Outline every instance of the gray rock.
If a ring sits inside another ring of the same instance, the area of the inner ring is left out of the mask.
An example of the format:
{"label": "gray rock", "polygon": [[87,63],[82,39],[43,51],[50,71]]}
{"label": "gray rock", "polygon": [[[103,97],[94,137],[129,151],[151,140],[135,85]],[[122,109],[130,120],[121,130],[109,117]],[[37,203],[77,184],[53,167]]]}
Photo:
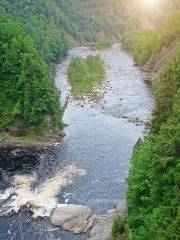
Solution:
{"label": "gray rock", "polygon": [[78,233],[82,233],[86,232],[92,227],[95,220],[95,217],[92,217],[92,213],[91,209],[85,206],[79,205],[67,204],[64,204],[60,205],[55,209],[50,218],[50,221],[53,225],[58,226],[66,230],[73,231],[71,232]]}
{"label": "gray rock", "polygon": [[50,220],[53,225],[58,226],[66,230],[73,231],[71,232],[78,233],[84,233],[88,232],[89,234],[89,240],[112,240],[112,229],[113,223],[118,214],[120,215],[122,219],[124,219],[127,213],[127,205],[126,201],[122,201],[121,203],[116,206],[115,205],[115,209],[109,210],[106,215],[100,215],[92,214],[92,210],[88,207],[80,205],[66,204],[59,205],[54,211],[51,216]]}
{"label": "gray rock", "polygon": [[112,240],[112,229],[113,223],[116,217],[116,215],[115,213],[111,213],[103,216],[98,216],[94,225],[90,232],[88,240]]}
{"label": "gray rock", "polygon": [[90,229],[89,240],[112,240],[112,229],[113,223],[118,214],[121,218],[123,220],[124,220],[127,214],[127,202],[124,200],[116,206],[115,207],[115,208],[108,211],[106,215],[102,216],[101,215],[97,216],[96,220],[91,230]]}

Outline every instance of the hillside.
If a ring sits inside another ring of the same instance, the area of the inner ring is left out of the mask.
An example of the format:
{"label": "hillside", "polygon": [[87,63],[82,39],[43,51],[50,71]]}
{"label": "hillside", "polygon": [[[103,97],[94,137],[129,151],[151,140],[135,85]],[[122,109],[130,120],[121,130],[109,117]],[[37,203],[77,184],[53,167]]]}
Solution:
{"label": "hillside", "polygon": [[[79,42],[89,41],[90,42],[95,42],[98,36],[101,36],[101,33],[112,36],[120,37],[125,32],[134,29],[143,27],[142,25],[146,22],[152,24],[153,26],[162,20],[165,15],[172,9],[178,6],[177,0],[171,1],[167,0],[160,4],[161,13],[158,9],[160,8],[153,9],[155,15],[151,16],[151,11],[147,11],[146,7],[143,10],[143,4],[141,0],[137,5],[137,2],[133,0],[126,1],[112,0],[113,1],[105,0],[106,1],[99,0],[97,1],[93,0],[89,1],[73,0],[39,0],[35,1],[25,0],[18,0],[14,1],[8,0],[2,0],[0,3],[0,12],[7,16],[23,28],[26,34],[32,37],[36,47],[41,53],[45,61],[48,63],[52,62],[64,56],[69,47],[69,37],[74,39]],[[160,17],[157,20],[156,16]]]}
{"label": "hillside", "polygon": [[180,32],[179,30],[180,12],[178,11],[174,11],[176,12],[171,13],[167,19],[159,28],[152,29],[138,30],[124,34],[123,39],[122,39],[124,47],[128,49],[132,54],[134,58],[136,64],[141,65],[151,65],[151,63],[158,54],[164,49],[169,47],[173,42],[175,43],[179,41],[179,36]]}
{"label": "hillside", "polygon": [[[99,32],[104,32],[113,35],[117,35],[132,28],[134,24],[127,10],[126,4],[122,1],[113,0],[113,1],[106,0],[106,1],[99,0],[97,1],[93,0],[89,1],[71,0],[40,0],[34,1],[24,0],[20,1],[18,0],[14,1],[6,0],[0,1],[0,11],[3,12],[22,26],[27,34],[32,36],[38,49],[42,51],[49,62],[64,54],[67,49],[67,34],[80,41],[88,41],[92,42],[96,40],[96,34]],[[61,52],[58,48],[59,44],[61,47]]]}
{"label": "hillside", "polygon": [[17,135],[26,134],[31,132],[42,133],[48,128],[56,132],[61,126],[59,102],[58,96],[52,76],[46,64],[43,60],[34,46],[33,41],[30,37],[28,37],[20,27],[2,15],[0,15],[0,50],[1,54],[0,61],[0,111],[0,125],[1,129],[11,132]]}
{"label": "hillside", "polygon": [[133,25],[123,3],[116,0],[113,0],[113,4],[109,1],[104,2],[100,0],[98,2],[93,0],[89,2],[85,1],[75,0],[60,1],[56,0],[37,0],[37,1],[23,0],[19,1],[3,0],[0,3],[0,15],[1,33],[0,37],[1,43],[0,47],[2,52],[1,59],[1,67],[0,72],[1,78],[0,91],[1,89],[0,102],[0,127],[2,132],[7,132],[14,135],[44,134],[49,127],[53,131],[59,131],[62,125],[57,93],[53,80],[51,64],[65,55],[70,46],[69,38],[79,43],[96,41],[99,31],[102,36],[108,35],[112,36],[116,35],[117,37],[123,32],[132,29]]}
{"label": "hillside", "polygon": [[176,11],[167,18],[164,24],[157,29],[151,30],[142,30],[125,34],[123,41],[125,46],[133,55],[136,63],[147,68],[156,73],[152,81],[155,97],[155,108],[152,121],[150,134],[145,138],[144,142],[136,147],[131,162],[131,166],[128,181],[128,189],[127,196],[129,213],[127,221],[132,235],[132,240],[147,239],[147,240],[154,239],[179,239],[180,234],[178,227],[180,223],[179,201],[180,199],[179,191],[180,151],[180,114],[179,110],[180,102],[180,48],[179,44],[180,30],[180,11]]}
{"label": "hillside", "polygon": [[152,29],[161,25],[164,21],[169,13],[174,10],[180,8],[180,2],[177,0],[160,0],[156,1],[140,0],[137,2],[136,0],[132,0],[128,1],[124,0],[124,2],[129,9],[129,13],[130,15],[134,15],[137,20],[138,26],[140,26],[140,28],[147,29]]}
{"label": "hillside", "polygon": [[[109,212],[114,214],[108,229],[108,238],[111,233],[112,224],[114,236],[122,235],[130,240],[180,240],[180,207],[180,81],[180,0],[161,0],[157,1],[131,0],[0,0],[0,147],[14,146],[15,151],[8,150],[1,154],[0,177],[1,181],[0,204],[0,219],[1,217],[0,237],[37,239],[41,237],[59,239],[59,231],[50,231],[48,218],[61,201],[91,205],[95,211],[105,213],[114,203],[118,206],[119,197],[123,198],[126,190],[125,180],[127,176],[129,160],[133,147],[139,136],[143,136],[144,122],[148,117],[153,99],[144,82],[145,76],[144,72],[139,71],[138,66],[152,74],[151,82],[155,103],[154,111],[149,125],[149,133],[135,145],[127,181],[128,217],[124,220],[126,209],[121,220],[114,209]],[[20,152],[19,148],[37,146],[51,146],[61,138],[61,132],[63,128],[61,104],[59,98],[60,94],[55,85],[55,64],[63,59],[71,47],[88,44],[93,45],[92,49],[80,48],[62,63],[65,65],[59,64],[59,88],[61,77],[71,89],[61,88],[70,99],[67,103],[67,138],[60,147],[41,155],[31,150]],[[101,50],[102,55],[95,56],[93,51],[110,47],[114,40],[121,41],[124,49],[120,49],[118,42],[106,52]],[[95,95],[104,79],[106,69],[107,86],[101,86],[102,96],[108,96],[102,100]],[[77,217],[82,226],[82,217],[75,212],[75,217],[67,212],[68,217],[75,225]],[[31,221],[34,206],[34,212],[44,212],[37,221]],[[81,176],[85,177],[74,185],[72,178]],[[62,167],[67,164],[71,164],[63,172]],[[65,220],[66,230],[72,230]],[[91,221],[89,214],[84,222]],[[97,215],[92,220],[96,226]],[[134,58],[125,53],[125,48]],[[47,219],[42,223],[42,215]],[[81,103],[82,95],[86,97]],[[84,168],[80,170],[75,164]],[[94,56],[86,56],[87,52]],[[136,117],[131,119],[131,114]],[[116,222],[112,223],[116,216]],[[70,188],[65,188],[70,184]],[[31,237],[37,233],[36,237]]]}
{"label": "hillside", "polygon": [[127,4],[124,3],[124,1],[112,0],[113,1],[105,0],[93,0],[89,1],[71,0],[64,0],[60,1],[56,0],[57,3],[60,7],[65,13],[68,18],[78,26],[81,28],[81,31],[85,32],[86,39],[84,40],[89,40],[91,35],[93,41],[96,40],[96,34],[102,32],[106,34],[118,36],[124,32],[129,30],[135,27],[135,19],[129,13],[127,8]]}
{"label": "hillside", "polygon": [[66,52],[68,48],[68,43],[65,31],[73,33],[75,28],[73,24],[69,23],[63,13],[56,6],[55,2],[50,0],[42,1],[43,0],[31,1],[26,0],[20,1],[16,1],[4,0],[0,2],[0,8],[1,12],[8,16],[11,19],[23,28],[26,34],[31,36],[33,39],[36,47],[41,53],[45,61],[49,63],[57,59],[58,58],[63,57]]}
{"label": "hillside", "polygon": [[179,48],[175,56],[166,66],[159,76],[154,80],[154,84],[156,100],[156,106],[152,123],[152,129],[150,134],[141,145],[136,147],[132,159],[129,177],[128,180],[128,193],[127,193],[129,212],[128,221],[129,226],[132,231],[133,239],[160,239],[178,239],[179,233],[178,227],[180,223],[179,200],[179,185],[180,155],[179,148],[180,150],[180,114],[179,110],[180,98],[180,83],[179,85],[180,72],[179,67],[180,53]]}

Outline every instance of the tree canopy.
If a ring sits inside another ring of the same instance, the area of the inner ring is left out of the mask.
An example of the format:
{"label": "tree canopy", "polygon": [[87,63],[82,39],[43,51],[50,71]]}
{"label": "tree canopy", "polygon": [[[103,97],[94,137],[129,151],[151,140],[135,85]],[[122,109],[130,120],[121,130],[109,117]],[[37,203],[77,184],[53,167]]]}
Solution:
{"label": "tree canopy", "polygon": [[132,232],[132,240],[147,239],[147,240],[156,239],[161,240],[179,239],[180,211],[179,205],[180,199],[180,183],[179,179],[180,165],[180,47],[178,43],[180,31],[180,12],[178,11],[171,14],[165,23],[159,29],[151,30],[143,30],[136,32],[126,34],[124,38],[124,43],[126,48],[130,49],[134,56],[136,63],[142,65],[147,64],[149,60],[156,56],[162,48],[167,48],[173,41],[176,48],[175,56],[168,60],[164,67],[153,80],[153,86],[155,97],[155,108],[152,121],[150,134],[145,138],[144,142],[136,147],[132,157],[130,171],[128,179],[128,189],[127,196],[129,213],[127,221]]}
{"label": "tree canopy", "polygon": [[0,125],[5,128],[17,121],[22,121],[21,126],[24,127],[30,125],[43,126],[44,118],[47,114],[52,117],[52,124],[54,125],[54,129],[60,125],[60,120],[59,102],[58,97],[53,80],[47,65],[42,59],[39,53],[35,48],[31,37],[27,36],[22,29],[4,16],[0,15],[0,73]]}

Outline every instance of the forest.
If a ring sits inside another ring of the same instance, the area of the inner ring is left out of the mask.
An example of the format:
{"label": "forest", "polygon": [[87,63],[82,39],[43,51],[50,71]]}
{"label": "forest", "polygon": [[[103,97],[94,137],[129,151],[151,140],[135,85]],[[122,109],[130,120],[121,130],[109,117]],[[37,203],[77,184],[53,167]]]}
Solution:
{"label": "forest", "polygon": [[[115,0],[113,5],[108,1],[104,4],[101,0],[89,2],[76,0],[77,1],[39,0],[35,1],[27,0],[16,1],[6,0],[0,0],[1,46],[1,67],[0,71],[1,79],[0,111],[1,117],[0,125],[2,130],[8,130],[10,126],[21,129],[18,134],[25,134],[24,130],[26,126],[33,126],[33,129],[41,129],[37,131],[42,134],[45,130],[44,121],[49,114],[52,116],[52,123],[55,129],[61,126],[61,114],[58,105],[58,94],[53,81],[53,73],[52,64],[63,57],[67,52],[71,44],[71,40],[82,43],[86,41],[95,43],[98,37],[98,32],[104,32],[103,35],[116,34],[117,37],[122,32],[132,27],[132,24],[123,4]],[[118,6],[122,6],[118,15],[114,14],[115,9]],[[107,11],[107,4],[110,6]],[[125,25],[125,20],[129,21]]]}
{"label": "forest", "polygon": [[156,106],[150,134],[140,146],[136,146],[131,163],[130,173],[128,179],[128,191],[127,195],[129,212],[128,220],[128,224],[132,231],[133,239],[179,239],[179,226],[180,220],[179,203],[180,197],[179,192],[180,150],[180,114],[179,110],[180,98],[180,85],[179,81],[180,75],[180,50],[177,48],[177,53],[174,59],[171,60],[165,68],[155,80],[155,88]]}
{"label": "forest", "polygon": [[[127,30],[132,28],[134,24],[129,16],[125,6],[121,1],[113,0],[113,4],[107,0],[105,2],[101,0],[97,1],[92,0],[92,1],[68,0],[64,1],[52,0],[40,0],[34,1],[26,0],[18,1],[2,0],[0,3],[0,11],[13,20],[23,28],[27,35],[29,35],[33,38],[36,48],[41,51],[42,56],[47,63],[52,62],[63,56],[66,52],[68,48],[68,37],[72,37],[81,42],[86,41],[91,42],[95,42],[97,37],[95,33],[101,32],[105,32],[106,34],[117,35]],[[116,15],[116,11],[118,11]]]}
{"label": "forest", "polygon": [[[115,237],[125,230],[130,240],[180,240],[180,210],[179,206],[180,198],[180,70],[180,13],[178,1],[164,1],[166,6],[148,15],[136,6],[137,1],[131,0],[127,1],[123,0],[60,0],[0,0],[0,132],[15,132],[19,136],[31,134],[41,135],[48,131],[56,133],[63,129],[62,116],[62,111],[59,98],[60,94],[56,88],[54,80],[55,71],[54,64],[64,58],[71,47],[91,43],[96,44],[94,50],[107,48],[113,43],[113,39],[122,41],[123,48],[131,54],[137,66],[152,73],[151,83],[155,101],[155,108],[149,126],[149,132],[140,144],[136,145],[132,155],[127,183],[127,191],[128,215],[124,226],[121,222],[117,229],[113,229]],[[85,58],[77,57],[72,58],[68,70],[68,78],[73,95],[94,93],[94,87],[97,83],[101,83],[104,77],[105,68],[104,63],[99,56]],[[157,70],[153,71],[153,65],[158,65]]]}
{"label": "forest", "polygon": [[180,47],[178,42],[180,34],[180,11],[174,11],[158,29],[152,30],[143,30],[134,32],[126,33],[123,40],[125,47],[132,53],[137,64],[148,68],[151,62],[159,53],[162,49],[167,48],[170,44],[174,43],[175,52],[174,56],[169,57],[165,64],[153,78],[152,81],[155,97],[155,108],[151,124],[150,134],[147,136],[142,144],[136,146],[132,157],[130,171],[128,179],[128,189],[127,196],[129,212],[127,222],[129,227],[132,231],[132,240],[147,239],[159,239],[157,240],[179,239],[180,234],[179,230],[180,218],[179,204],[180,198],[180,183],[179,179],[180,165],[180,79]]}
{"label": "forest", "polygon": [[22,28],[12,22],[2,15],[0,15],[0,50],[1,54],[0,61],[0,79],[1,77],[0,86],[0,124],[1,128],[8,129],[8,127],[15,124],[17,129],[21,134],[27,131],[27,126],[34,125],[34,130],[40,133],[44,131],[47,127],[44,121],[45,117],[49,115],[51,118],[52,129],[56,130],[61,126],[59,102],[58,94],[54,84],[54,81],[51,73],[47,65],[43,60],[41,56],[34,46],[32,38],[26,35],[22,29]]}

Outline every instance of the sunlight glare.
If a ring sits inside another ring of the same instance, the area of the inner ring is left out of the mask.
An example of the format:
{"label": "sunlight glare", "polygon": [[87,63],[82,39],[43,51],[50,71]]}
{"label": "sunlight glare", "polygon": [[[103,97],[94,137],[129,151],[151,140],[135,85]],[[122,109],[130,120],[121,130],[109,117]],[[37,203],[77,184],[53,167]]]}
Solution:
{"label": "sunlight glare", "polygon": [[158,0],[144,0],[144,5],[147,7],[155,7],[153,6],[157,5]]}

